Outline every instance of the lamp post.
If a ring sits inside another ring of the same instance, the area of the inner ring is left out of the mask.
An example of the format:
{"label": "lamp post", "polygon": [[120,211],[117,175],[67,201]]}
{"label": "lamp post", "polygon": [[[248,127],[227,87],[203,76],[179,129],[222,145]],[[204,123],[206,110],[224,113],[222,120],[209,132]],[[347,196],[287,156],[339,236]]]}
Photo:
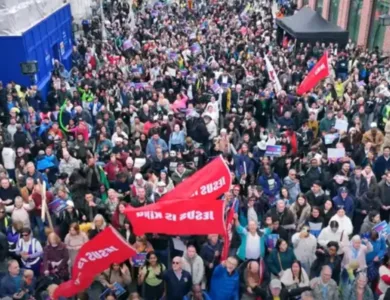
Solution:
{"label": "lamp post", "polygon": [[381,26],[386,26],[384,27],[390,26],[390,15],[384,14],[382,15],[380,15],[379,18]]}

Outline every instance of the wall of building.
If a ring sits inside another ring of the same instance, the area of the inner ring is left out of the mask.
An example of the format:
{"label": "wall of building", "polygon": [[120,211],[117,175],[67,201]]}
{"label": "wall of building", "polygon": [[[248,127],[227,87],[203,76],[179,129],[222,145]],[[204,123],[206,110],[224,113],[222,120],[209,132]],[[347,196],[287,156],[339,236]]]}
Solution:
{"label": "wall of building", "polygon": [[[376,32],[372,28],[374,17],[377,23],[379,15],[375,9],[375,5],[390,3],[388,0],[361,0],[361,8],[360,19],[356,43],[362,47],[369,47],[372,42],[372,32]],[[352,8],[352,2],[357,0],[340,0],[338,8],[337,25],[344,29],[348,30],[350,10],[357,8]],[[379,28],[383,32],[384,31],[383,43],[382,49],[388,56],[390,53],[390,27],[385,28],[387,29]],[[323,7],[321,15],[326,19],[329,20],[331,5],[332,0],[322,0]],[[317,0],[308,0],[309,5],[314,11],[317,7]],[[302,7],[304,2],[303,0],[297,0],[298,8]],[[369,42],[371,37],[371,43]],[[390,9],[388,13],[390,14]]]}

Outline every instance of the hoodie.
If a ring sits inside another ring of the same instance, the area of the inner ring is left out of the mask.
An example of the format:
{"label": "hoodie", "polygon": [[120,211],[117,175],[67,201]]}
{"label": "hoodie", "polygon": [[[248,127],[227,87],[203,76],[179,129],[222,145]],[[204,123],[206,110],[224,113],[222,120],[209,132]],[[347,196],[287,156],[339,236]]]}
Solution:
{"label": "hoodie", "polygon": [[205,277],[205,271],[203,259],[197,254],[192,258],[188,258],[187,251],[185,251],[182,258],[182,269],[190,273],[192,277],[192,283],[195,285],[201,285]]}
{"label": "hoodie", "polygon": [[365,218],[361,227],[360,233],[361,235],[363,234],[370,233],[372,229],[376,224],[370,220],[369,216],[368,214]]}
{"label": "hoodie", "polygon": [[345,190],[342,186],[338,191],[338,195],[332,199],[334,206],[334,207],[338,208],[343,207],[345,211],[347,216],[352,219],[353,214],[354,210],[354,202],[352,198],[348,193],[345,199],[343,199],[341,195],[341,191],[345,191]]}
{"label": "hoodie", "polygon": [[349,245],[349,241],[348,234],[342,232],[344,231],[339,227],[337,231],[335,232],[331,230],[330,226],[328,226],[322,230],[318,237],[318,243],[319,243],[321,247],[327,248],[327,244],[332,241],[339,243],[340,247],[338,253],[338,254],[342,254],[343,253],[342,248]]}

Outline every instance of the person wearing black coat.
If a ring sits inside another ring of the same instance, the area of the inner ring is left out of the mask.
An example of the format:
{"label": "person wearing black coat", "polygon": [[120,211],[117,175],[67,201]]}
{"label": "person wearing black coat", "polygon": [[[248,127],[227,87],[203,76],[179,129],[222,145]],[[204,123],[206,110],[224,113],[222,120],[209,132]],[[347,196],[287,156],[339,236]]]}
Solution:
{"label": "person wearing black coat", "polygon": [[307,192],[312,186],[316,181],[322,182],[323,178],[323,173],[321,167],[318,166],[318,162],[316,158],[311,159],[311,166],[310,166],[301,180],[301,188],[303,192]]}
{"label": "person wearing black coat", "polygon": [[353,222],[354,231],[357,235],[360,231],[361,225],[362,225],[365,218],[366,218],[370,211],[380,211],[381,206],[379,198],[376,196],[374,191],[369,191],[364,194],[364,195],[360,197],[355,200],[355,209],[354,213]]}
{"label": "person wearing black coat", "polygon": [[349,179],[349,187],[350,195],[355,198],[355,199],[363,196],[368,190],[368,183],[365,177],[361,175],[362,171],[362,167],[358,166],[354,169],[354,174],[351,175]]}
{"label": "person wearing black coat", "polygon": [[213,234],[209,234],[208,237],[208,241],[202,245],[200,253],[201,258],[202,258],[205,265],[205,270],[206,278],[208,285],[210,285],[211,279],[214,269],[220,262],[221,255],[223,246],[223,242],[222,241],[218,239],[218,235]]}
{"label": "person wearing black coat", "polygon": [[286,229],[295,229],[295,217],[291,210],[286,207],[284,201],[282,200],[278,200],[275,206],[268,211],[266,216],[271,216],[273,220],[275,219],[279,219],[280,226],[284,227]]}
{"label": "person wearing black coat", "polygon": [[318,248],[316,252],[316,259],[311,266],[309,275],[311,279],[319,277],[323,266],[327,265],[331,267],[332,271],[332,278],[338,285],[340,278],[342,257],[336,253],[338,252],[339,246],[337,242],[332,241],[327,244],[327,249]]}
{"label": "person wearing black coat", "polygon": [[325,194],[321,187],[321,182],[317,181],[316,181],[312,183],[311,190],[306,193],[306,197],[308,201],[308,203],[312,206],[323,207],[323,206],[328,199],[329,197],[325,195]]}

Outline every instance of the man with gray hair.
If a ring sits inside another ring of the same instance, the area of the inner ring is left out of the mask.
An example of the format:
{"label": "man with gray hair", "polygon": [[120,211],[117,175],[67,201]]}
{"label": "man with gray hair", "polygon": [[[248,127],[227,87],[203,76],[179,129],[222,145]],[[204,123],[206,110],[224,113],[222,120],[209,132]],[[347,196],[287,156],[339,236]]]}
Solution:
{"label": "man with gray hair", "polygon": [[314,296],[314,299],[319,300],[326,300],[330,299],[335,300],[339,300],[339,294],[337,284],[332,278],[332,270],[328,265],[322,266],[320,277],[313,278],[310,282],[310,287],[312,288],[312,292]]}
{"label": "man with gray hair", "polygon": [[314,300],[314,297],[312,292],[310,291],[306,291],[301,294],[301,299],[304,300]]}

